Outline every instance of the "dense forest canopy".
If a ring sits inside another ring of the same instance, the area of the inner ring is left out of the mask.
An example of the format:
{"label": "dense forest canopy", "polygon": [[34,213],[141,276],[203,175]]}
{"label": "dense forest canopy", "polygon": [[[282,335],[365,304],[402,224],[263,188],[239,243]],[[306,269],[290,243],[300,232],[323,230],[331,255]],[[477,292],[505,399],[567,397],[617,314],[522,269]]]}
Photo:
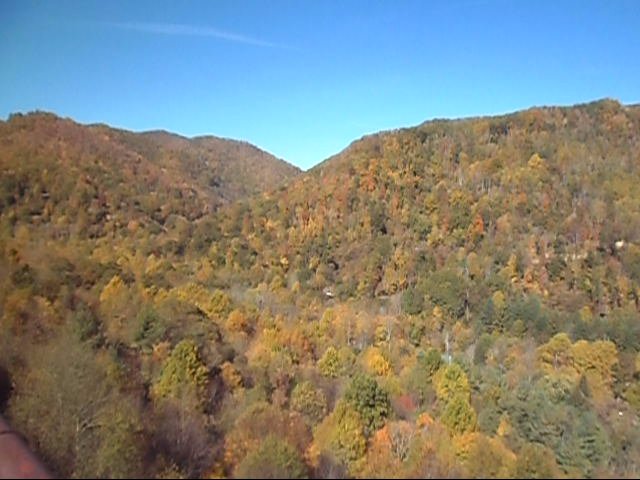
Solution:
{"label": "dense forest canopy", "polygon": [[2,411],[57,475],[79,477],[250,477],[273,478],[335,477],[639,477],[640,463],[640,107],[604,100],[572,107],[544,107],[496,117],[438,121],[364,137],[305,174],[248,144],[210,137],[189,139],[164,132],[133,133],[98,125],[85,126],[45,113],[14,115],[0,126],[0,368],[11,377],[12,390],[2,393]]}

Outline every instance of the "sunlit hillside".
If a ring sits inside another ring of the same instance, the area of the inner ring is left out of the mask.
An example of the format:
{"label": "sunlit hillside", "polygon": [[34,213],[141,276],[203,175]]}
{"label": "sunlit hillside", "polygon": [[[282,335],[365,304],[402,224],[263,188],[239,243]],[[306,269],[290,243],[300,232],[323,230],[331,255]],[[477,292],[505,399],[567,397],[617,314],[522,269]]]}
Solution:
{"label": "sunlit hillside", "polygon": [[436,121],[364,137],[306,173],[247,144],[210,137],[188,139],[165,132],[132,133],[99,125],[85,126],[47,114],[16,115],[0,125],[0,367],[14,384],[2,412],[57,475],[78,477],[403,478],[452,477],[638,477],[640,457],[640,107],[604,100],[572,107],[543,107],[496,117]]}

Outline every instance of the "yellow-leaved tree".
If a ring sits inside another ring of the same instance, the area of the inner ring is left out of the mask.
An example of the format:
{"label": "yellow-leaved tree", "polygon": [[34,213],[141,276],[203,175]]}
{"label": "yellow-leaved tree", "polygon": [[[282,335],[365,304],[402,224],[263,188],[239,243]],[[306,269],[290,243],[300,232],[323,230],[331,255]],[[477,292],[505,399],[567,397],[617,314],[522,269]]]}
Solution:
{"label": "yellow-leaved tree", "polygon": [[197,344],[192,340],[182,340],[173,349],[171,353],[164,363],[159,377],[152,387],[152,395],[157,399],[169,398],[180,399],[185,397],[192,398],[198,405],[202,406],[205,400],[205,395],[209,379],[209,373],[208,369],[201,359]]}

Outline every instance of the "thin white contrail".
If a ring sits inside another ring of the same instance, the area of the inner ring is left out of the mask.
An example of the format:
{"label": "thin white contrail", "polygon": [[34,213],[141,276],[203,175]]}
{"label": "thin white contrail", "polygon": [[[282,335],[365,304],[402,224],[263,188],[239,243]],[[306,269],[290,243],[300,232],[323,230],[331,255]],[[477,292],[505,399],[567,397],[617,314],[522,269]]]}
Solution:
{"label": "thin white contrail", "polygon": [[152,34],[165,35],[210,37],[238,43],[242,43],[262,47],[288,49],[294,49],[293,47],[263,40],[236,33],[220,30],[212,27],[183,24],[161,23],[131,22],[125,22],[123,23],[108,23],[112,27]]}

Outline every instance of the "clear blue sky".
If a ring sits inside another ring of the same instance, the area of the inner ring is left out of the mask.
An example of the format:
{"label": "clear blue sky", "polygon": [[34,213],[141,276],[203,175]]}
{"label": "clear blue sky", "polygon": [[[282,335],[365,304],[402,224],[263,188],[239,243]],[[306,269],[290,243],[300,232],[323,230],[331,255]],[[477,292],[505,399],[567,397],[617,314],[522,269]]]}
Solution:
{"label": "clear blue sky", "polygon": [[572,104],[610,96],[626,103],[640,102],[640,1],[480,0],[407,1],[279,0],[186,2],[180,1],[1,1],[0,11],[0,116],[37,109],[51,111],[84,123],[101,122],[135,131],[160,128],[189,136],[207,134],[246,140],[305,169],[332,155],[366,133],[418,124],[427,119],[504,113],[536,105]]}

